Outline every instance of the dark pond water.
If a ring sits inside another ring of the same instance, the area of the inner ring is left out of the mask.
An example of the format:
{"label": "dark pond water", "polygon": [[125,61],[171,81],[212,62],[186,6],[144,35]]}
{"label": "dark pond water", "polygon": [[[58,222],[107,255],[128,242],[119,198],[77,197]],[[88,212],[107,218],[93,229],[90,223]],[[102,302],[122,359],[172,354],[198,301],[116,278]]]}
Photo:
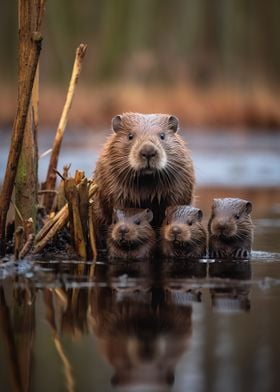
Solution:
{"label": "dark pond water", "polygon": [[[280,390],[280,201],[280,134],[264,134],[205,133],[201,130],[185,135],[193,152],[199,186],[197,203],[207,214],[213,196],[239,196],[250,199],[254,206],[255,239],[252,261],[230,262],[208,260],[193,262],[188,261],[169,263],[156,260],[152,262],[108,264],[100,261],[94,266],[88,263],[50,261],[33,264],[27,260],[16,266],[11,262],[0,266],[0,391],[53,391],[136,391],[143,392],[164,391],[219,392],[252,391],[263,392]],[[106,134],[89,132],[69,133],[66,137],[62,152],[60,165],[72,162],[72,168],[84,169],[89,176]],[[1,182],[9,138],[5,132],[0,133],[1,142],[0,169]],[[45,132],[40,137],[40,152],[47,150],[51,144],[51,135]],[[42,158],[40,168],[41,180],[46,171],[47,158]]]}

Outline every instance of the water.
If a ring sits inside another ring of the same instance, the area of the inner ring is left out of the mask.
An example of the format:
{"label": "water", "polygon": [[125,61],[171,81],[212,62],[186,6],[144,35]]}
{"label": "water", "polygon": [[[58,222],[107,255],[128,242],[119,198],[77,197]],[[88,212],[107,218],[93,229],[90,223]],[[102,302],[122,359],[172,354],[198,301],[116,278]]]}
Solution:
{"label": "water", "polygon": [[[16,266],[12,261],[0,266],[0,391],[83,391],[178,391],[206,392],[243,391],[272,392],[280,390],[280,338],[280,200],[279,196],[280,174],[279,134],[261,134],[206,133],[201,130],[185,135],[192,150],[198,178],[197,203],[204,211],[207,220],[212,197],[239,196],[252,200],[255,231],[254,249],[251,261],[224,262],[212,260],[166,263],[159,261],[124,264],[110,264],[100,261],[94,267],[91,263],[39,261],[34,264],[27,260]],[[69,133],[63,146],[60,165],[72,162],[72,167],[82,169],[90,176],[99,150],[105,138],[104,133]],[[0,156],[1,176],[8,144],[7,134],[1,133],[1,148],[6,153]],[[50,148],[50,135],[45,133],[40,138],[40,152]],[[46,171],[47,158],[42,158],[40,168],[41,180]]]}
{"label": "water", "polygon": [[[219,131],[214,131],[199,129],[180,132],[191,148],[195,166],[198,186],[232,186],[261,187],[280,186],[280,133],[255,132],[240,133],[233,130]],[[97,131],[86,129],[82,131],[69,128],[66,132],[61,151],[58,169],[62,172],[63,165],[71,163],[73,170],[78,169],[84,170],[87,176],[91,176],[101,147],[110,131]],[[0,182],[2,182],[10,140],[8,131],[0,130],[1,151],[0,158]],[[53,137],[53,130],[44,130],[39,136],[39,150],[41,154],[51,148]],[[48,164],[49,156],[44,156],[39,163],[39,177],[42,182],[45,178]]]}

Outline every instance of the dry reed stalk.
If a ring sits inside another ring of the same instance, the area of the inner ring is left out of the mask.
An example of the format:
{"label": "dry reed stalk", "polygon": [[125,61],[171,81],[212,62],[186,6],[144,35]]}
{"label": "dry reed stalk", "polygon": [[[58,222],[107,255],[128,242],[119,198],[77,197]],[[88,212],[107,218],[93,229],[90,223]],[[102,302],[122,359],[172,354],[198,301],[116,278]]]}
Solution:
{"label": "dry reed stalk", "polygon": [[66,204],[54,217],[49,219],[39,232],[37,234],[35,238],[35,242],[38,243],[41,239],[45,237],[48,232],[56,222],[62,218],[65,219],[65,223],[67,222],[68,214],[68,207]]}
{"label": "dry reed stalk", "polygon": [[39,252],[43,250],[47,243],[64,227],[67,222],[68,214],[68,208],[65,208],[63,212],[46,233],[42,239],[36,243],[36,244],[33,250],[33,254],[39,253]]}
{"label": "dry reed stalk", "polygon": [[[76,86],[78,81],[82,66],[82,62],[84,57],[86,53],[87,45],[83,44],[80,44],[76,51],[76,54],[73,68],[66,99],[56,133],[51,154],[46,180],[43,186],[44,189],[51,190],[55,188],[56,180],[56,174],[55,169],[57,169],[58,159],[64,133],[66,126],[68,121],[69,113],[71,107]],[[44,204],[48,212],[51,210],[53,202],[53,195],[47,193],[44,197]]]}
{"label": "dry reed stalk", "polygon": [[[38,253],[43,250],[46,245],[66,224],[68,220],[69,214],[68,203],[54,216],[51,221],[48,221],[38,233],[35,239],[36,244],[34,248],[33,253]],[[93,181],[89,187],[89,199],[94,195],[97,190],[97,186]],[[92,248],[97,246],[91,244]],[[95,244],[95,239],[93,238],[94,242]]]}
{"label": "dry reed stalk", "polygon": [[19,255],[23,247],[24,243],[24,229],[22,226],[18,226],[14,234],[14,252],[15,260],[17,260],[19,259]]}
{"label": "dry reed stalk", "polygon": [[65,195],[69,206],[71,206],[73,213],[73,227],[72,231],[74,234],[74,238],[72,238],[74,245],[76,251],[79,257],[83,260],[87,260],[87,253],[86,240],[84,236],[83,230],[80,213],[79,202],[79,195],[77,187],[74,178],[70,178],[65,180]]}
{"label": "dry reed stalk", "polygon": [[23,259],[31,250],[34,243],[35,235],[33,234],[29,234],[28,238],[26,242],[20,252],[18,256],[19,259]]}
{"label": "dry reed stalk", "polygon": [[77,188],[78,188],[79,202],[79,211],[82,225],[83,233],[86,243],[88,243],[87,239],[88,237],[88,217],[89,201],[88,192],[89,188],[88,185],[88,181],[86,177],[84,177],[78,185]]}
{"label": "dry reed stalk", "polygon": [[56,201],[57,199],[57,209],[60,210],[62,209],[67,202],[65,196],[64,183],[65,179],[69,177],[69,170],[71,165],[65,165],[63,168],[63,172],[62,176],[58,189],[57,196]]}

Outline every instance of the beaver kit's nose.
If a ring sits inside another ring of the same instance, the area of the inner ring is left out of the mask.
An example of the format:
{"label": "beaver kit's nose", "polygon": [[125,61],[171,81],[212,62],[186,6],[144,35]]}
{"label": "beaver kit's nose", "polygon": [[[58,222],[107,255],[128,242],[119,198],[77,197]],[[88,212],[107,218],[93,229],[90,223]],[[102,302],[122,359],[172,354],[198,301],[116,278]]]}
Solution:
{"label": "beaver kit's nose", "polygon": [[148,161],[153,158],[157,156],[158,153],[157,152],[156,148],[151,144],[146,144],[141,148],[140,153],[141,158]]}
{"label": "beaver kit's nose", "polygon": [[224,221],[218,221],[214,228],[217,234],[220,235],[227,237],[233,236],[235,232],[234,227],[233,225],[228,222]]}
{"label": "beaver kit's nose", "polygon": [[177,240],[179,239],[182,232],[181,228],[177,226],[172,226],[171,231],[173,239],[173,240]]}
{"label": "beaver kit's nose", "polygon": [[124,240],[126,237],[127,233],[129,233],[129,228],[124,224],[123,224],[119,226],[118,230],[119,238],[120,240]]}

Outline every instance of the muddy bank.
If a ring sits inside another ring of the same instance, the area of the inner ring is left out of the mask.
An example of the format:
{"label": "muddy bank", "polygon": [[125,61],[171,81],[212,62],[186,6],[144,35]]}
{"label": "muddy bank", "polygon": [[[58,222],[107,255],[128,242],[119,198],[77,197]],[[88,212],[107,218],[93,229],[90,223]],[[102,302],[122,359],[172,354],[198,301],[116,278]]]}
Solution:
{"label": "muddy bank", "polygon": [[[182,123],[191,126],[201,126],[214,127],[231,126],[247,128],[267,128],[274,129],[280,126],[280,93],[272,92],[259,86],[245,90],[231,86],[217,86],[206,89],[200,89],[191,85],[181,84],[176,86],[158,87],[153,86],[145,87],[134,85],[126,85],[96,86],[88,87],[82,85],[78,87],[70,115],[70,125],[81,127],[93,127],[108,126],[113,115],[126,111],[173,113],[179,117]],[[55,127],[58,122],[65,98],[66,88],[49,87],[42,85],[40,93],[40,125]],[[0,127],[11,127],[15,112],[16,89],[6,88],[1,89],[0,96]]]}

